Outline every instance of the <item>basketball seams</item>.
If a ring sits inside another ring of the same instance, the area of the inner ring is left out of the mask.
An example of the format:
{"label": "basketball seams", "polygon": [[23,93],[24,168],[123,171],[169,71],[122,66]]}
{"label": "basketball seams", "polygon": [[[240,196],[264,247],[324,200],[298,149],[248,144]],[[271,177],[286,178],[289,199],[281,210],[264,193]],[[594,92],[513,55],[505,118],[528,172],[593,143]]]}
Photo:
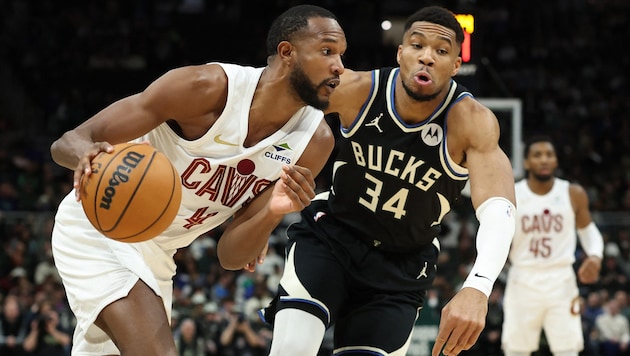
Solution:
{"label": "basketball seams", "polygon": [[[172,189],[167,203],[162,211],[155,219],[152,224],[147,225],[144,229],[132,235],[125,237],[117,238],[117,240],[122,241],[130,239],[142,234],[152,228],[154,224],[160,221],[165,214],[171,207],[171,201],[175,195],[175,191],[178,183],[177,179],[179,175],[171,164],[171,169],[173,184],[171,185]],[[137,188],[139,188],[141,182],[139,182]],[[132,197],[129,202],[131,204]],[[148,166],[145,174],[148,170]],[[153,162],[153,156],[152,159]]]}
{"label": "basketball seams", "polygon": [[[112,230],[104,230],[99,218],[98,209],[99,200],[97,198],[99,195],[99,191],[100,187],[105,175],[101,173],[99,178],[97,182],[96,188],[94,191],[96,195],[93,200],[94,205],[93,207],[94,217],[97,227],[97,229],[103,232],[107,232]],[[119,155],[132,147],[130,146],[116,151],[112,157],[106,162],[108,163],[101,168],[100,172],[106,171]],[[98,155],[106,155],[110,153],[102,152]]]}
{"label": "basketball seams", "polygon": [[[127,200],[126,204],[118,216],[116,221],[113,225],[109,230],[102,230],[105,232],[110,232],[116,229],[123,218],[142,184],[154,160],[157,151],[154,151],[151,156],[140,178],[137,183],[133,188],[133,192],[132,193]],[[135,234],[127,237],[118,238],[116,239],[120,240],[128,239],[139,234],[140,233]],[[128,147],[132,148],[133,146]]]}

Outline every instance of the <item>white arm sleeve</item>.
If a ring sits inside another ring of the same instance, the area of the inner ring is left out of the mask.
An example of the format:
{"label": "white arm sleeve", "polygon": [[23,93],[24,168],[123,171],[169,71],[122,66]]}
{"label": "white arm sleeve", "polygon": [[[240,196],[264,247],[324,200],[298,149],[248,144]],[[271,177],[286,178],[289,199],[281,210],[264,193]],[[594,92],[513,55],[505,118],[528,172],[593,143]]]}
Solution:
{"label": "white arm sleeve", "polygon": [[477,256],[474,264],[469,274],[462,287],[471,287],[479,290],[487,296],[491,293],[494,283],[506,263],[511,243],[515,230],[515,206],[508,200],[501,197],[493,197],[481,204],[475,212],[480,224],[476,237],[476,242]]}
{"label": "white arm sleeve", "polygon": [[579,238],[581,246],[588,256],[595,256],[601,259],[603,256],[603,251],[604,247],[603,238],[600,232],[596,226],[592,221],[590,224],[583,228],[577,230],[577,234]]}

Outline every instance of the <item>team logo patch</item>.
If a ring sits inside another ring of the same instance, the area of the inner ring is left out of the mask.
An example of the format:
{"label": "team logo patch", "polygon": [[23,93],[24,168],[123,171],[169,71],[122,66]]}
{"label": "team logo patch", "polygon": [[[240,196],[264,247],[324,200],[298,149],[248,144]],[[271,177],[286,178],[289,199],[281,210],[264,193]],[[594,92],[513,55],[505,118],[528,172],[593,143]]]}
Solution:
{"label": "team logo patch", "polygon": [[237,172],[242,175],[245,176],[249,175],[253,173],[255,169],[255,164],[252,160],[248,159],[244,159],[240,161],[239,161],[237,165]]}
{"label": "team logo patch", "polygon": [[280,152],[291,151],[292,151],[292,149],[289,145],[288,143],[282,143],[277,145],[273,145],[275,152],[272,152],[268,151],[264,152],[264,157],[287,164],[291,164],[292,160],[290,154],[289,156],[281,154]]}
{"label": "team logo patch", "polygon": [[274,145],[274,147],[276,150],[277,151],[292,150],[288,144],[289,143],[283,143],[279,145]]}
{"label": "team logo patch", "polygon": [[436,146],[442,142],[443,138],[443,132],[442,127],[434,123],[429,123],[423,127],[421,133],[420,133],[422,140],[426,145],[431,146]]}

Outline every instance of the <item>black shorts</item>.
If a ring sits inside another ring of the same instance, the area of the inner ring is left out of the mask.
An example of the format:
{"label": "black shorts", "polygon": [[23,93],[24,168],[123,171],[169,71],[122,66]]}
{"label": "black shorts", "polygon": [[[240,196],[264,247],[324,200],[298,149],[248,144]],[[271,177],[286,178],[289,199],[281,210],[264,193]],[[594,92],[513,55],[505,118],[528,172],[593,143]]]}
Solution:
{"label": "black shorts", "polygon": [[[335,323],[335,348],[359,345],[378,348],[390,352],[400,349],[408,340],[423,302],[427,289],[431,287],[436,273],[437,247],[430,245],[414,253],[404,254],[384,253],[350,234],[329,214],[322,215],[325,203],[315,202],[303,212],[302,221],[289,227],[288,231],[289,241],[285,271],[279,287],[276,309],[296,308],[310,313],[320,318],[327,327]],[[317,214],[318,220],[312,219]]]}

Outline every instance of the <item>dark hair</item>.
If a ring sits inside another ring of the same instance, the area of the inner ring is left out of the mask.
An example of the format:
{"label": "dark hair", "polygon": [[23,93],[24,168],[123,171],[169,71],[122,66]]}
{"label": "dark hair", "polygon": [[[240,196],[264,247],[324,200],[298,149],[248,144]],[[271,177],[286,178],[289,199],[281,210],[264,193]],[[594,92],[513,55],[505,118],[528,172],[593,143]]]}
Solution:
{"label": "dark hair", "polygon": [[527,159],[528,156],[530,152],[531,148],[532,145],[543,142],[551,144],[555,151],[555,146],[551,138],[550,137],[545,135],[539,134],[540,135],[535,135],[529,138],[525,143],[523,153],[524,158]]}
{"label": "dark hair", "polygon": [[335,15],[330,11],[318,6],[312,5],[299,5],[291,8],[280,15],[272,24],[268,33],[266,44],[267,48],[267,54],[271,56],[276,54],[278,44],[283,41],[290,41],[294,39],[297,33],[304,29],[308,24],[308,19],[316,17],[329,18],[338,21]]}
{"label": "dark hair", "polygon": [[424,21],[440,25],[448,28],[454,31],[456,35],[456,43],[461,46],[464,39],[464,34],[461,25],[450,10],[440,6],[429,6],[419,10],[408,17],[404,27],[404,33],[408,30],[414,22]]}

